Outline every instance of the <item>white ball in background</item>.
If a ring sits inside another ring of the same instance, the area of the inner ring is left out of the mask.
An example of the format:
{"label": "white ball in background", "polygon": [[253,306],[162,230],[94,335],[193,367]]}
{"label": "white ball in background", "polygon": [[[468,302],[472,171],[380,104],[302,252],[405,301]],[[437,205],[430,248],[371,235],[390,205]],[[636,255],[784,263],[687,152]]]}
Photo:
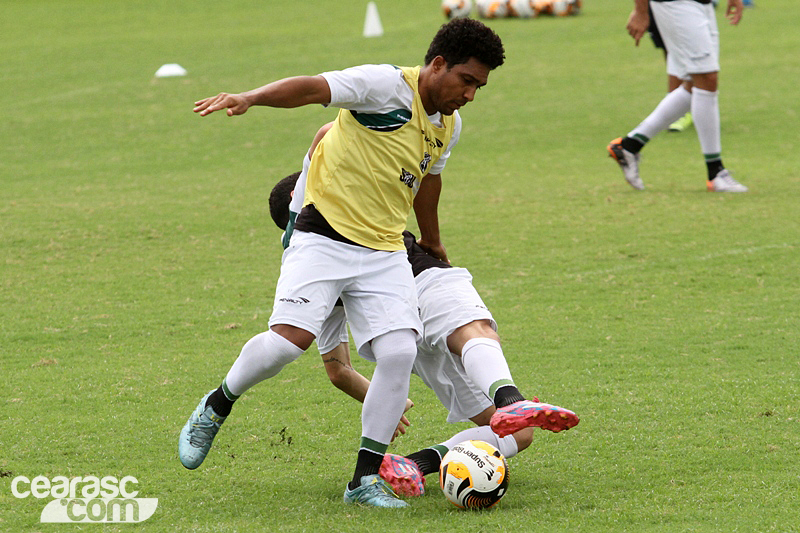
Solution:
{"label": "white ball in background", "polygon": [[530,18],[536,15],[534,8],[530,0],[509,0],[508,5],[509,16],[523,18]]}

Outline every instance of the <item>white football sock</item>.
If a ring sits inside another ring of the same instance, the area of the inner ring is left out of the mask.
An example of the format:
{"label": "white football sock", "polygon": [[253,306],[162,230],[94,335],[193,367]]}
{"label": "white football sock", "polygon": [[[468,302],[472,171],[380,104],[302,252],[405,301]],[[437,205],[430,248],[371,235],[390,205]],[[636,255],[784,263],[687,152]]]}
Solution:
{"label": "white football sock", "polygon": [[469,440],[478,440],[486,442],[497,448],[506,458],[510,458],[514,456],[518,453],[518,445],[512,434],[501,438],[488,426],[481,426],[468,429],[460,432],[441,444],[449,449],[462,442]]}
{"label": "white football sock", "polygon": [[243,347],[240,354],[229,371],[225,379],[225,383],[232,394],[239,396],[252,386],[279,373],[282,368],[299,357],[305,351],[275,332],[269,330],[253,337]]}
{"label": "white football sock", "polygon": [[700,143],[702,152],[707,156],[719,157],[721,150],[720,120],[718,100],[718,91],[712,92],[694,87],[691,105],[692,116]]}
{"label": "white football sock", "polygon": [[651,113],[650,115],[628,134],[628,137],[636,137],[638,134],[640,140],[643,135],[647,140],[651,139],[689,111],[691,107],[692,98],[692,94],[682,86],[668,93]]}
{"label": "white football sock", "polygon": [[492,385],[505,384],[513,384],[511,373],[499,342],[488,338],[475,338],[466,342],[462,349],[462,362],[469,378],[477,386],[492,400],[495,390]]}
{"label": "white football sock", "polygon": [[382,444],[389,444],[404,411],[408,395],[411,371],[417,352],[416,335],[412,329],[390,331],[372,340],[371,348],[376,360],[376,365],[362,409],[362,436]]}

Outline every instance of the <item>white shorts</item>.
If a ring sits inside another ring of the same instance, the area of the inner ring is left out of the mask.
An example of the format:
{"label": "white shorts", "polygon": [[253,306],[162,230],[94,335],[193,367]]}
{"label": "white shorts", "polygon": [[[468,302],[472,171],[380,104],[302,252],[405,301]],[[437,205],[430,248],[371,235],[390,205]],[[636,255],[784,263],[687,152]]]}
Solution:
{"label": "white shorts", "polygon": [[454,423],[468,420],[493,406],[493,402],[468,378],[464,369],[461,358],[448,352],[444,353],[437,350],[433,351],[419,349],[413,368],[413,373],[417,374],[429,388],[433,390],[442,405],[448,409],[447,422]]}
{"label": "white shorts", "polygon": [[340,306],[335,306],[331,314],[324,321],[319,334],[316,339],[318,350],[321,355],[323,355],[330,352],[342,343],[349,341],[346,318],[344,307]]}
{"label": "white shorts", "polygon": [[[491,314],[472,285],[470,272],[462,268],[433,268],[425,271],[416,278],[418,296],[423,325],[424,336],[419,346],[413,370],[434,393],[449,412],[447,421],[453,423],[468,420],[492,406],[493,402],[467,377],[461,358],[450,353],[445,340],[458,328],[476,320],[489,320],[495,331],[498,327]],[[330,316],[325,320],[317,340],[318,348],[321,354],[328,353],[341,343],[347,341],[346,317],[343,307],[335,307]]]}
{"label": "white shorts", "polygon": [[497,326],[489,310],[472,284],[472,276],[466,268],[429,268],[415,278],[421,318],[424,329],[423,344],[426,350],[433,349],[448,354],[447,339],[456,329],[473,321],[482,319],[489,320],[493,329],[497,330]]}
{"label": "white shorts", "polygon": [[419,347],[413,370],[435,393],[440,401],[449,411],[447,422],[454,423],[470,419],[494,404],[468,377],[460,357],[449,352],[446,339],[458,328],[476,320],[488,320],[496,331],[497,326],[490,312],[471,283],[472,277],[468,270],[461,268],[430,268],[416,277],[417,290],[424,331],[423,340]]}
{"label": "white shorts", "polygon": [[715,12],[712,4],[701,4],[692,0],[675,0],[667,2],[649,2],[667,51],[667,73],[684,80],[690,79],[692,74],[719,72],[719,35]]}
{"label": "white shorts", "polygon": [[379,251],[338,242],[317,234],[295,231],[289,247],[284,251],[272,314],[268,325],[287,324],[306,330],[318,337],[324,322],[332,312],[337,298],[342,297],[350,324],[350,329],[360,355],[366,359],[374,361],[369,341],[385,333],[402,329],[413,329],[419,337],[423,327],[417,312],[417,301],[413,276],[406,251]]}

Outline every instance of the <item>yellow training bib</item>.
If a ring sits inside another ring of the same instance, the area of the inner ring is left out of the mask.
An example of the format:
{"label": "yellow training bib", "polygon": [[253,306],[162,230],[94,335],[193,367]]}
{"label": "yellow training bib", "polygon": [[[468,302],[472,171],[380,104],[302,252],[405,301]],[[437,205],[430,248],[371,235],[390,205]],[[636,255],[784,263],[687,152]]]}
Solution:
{"label": "yellow training bib", "polygon": [[411,119],[393,132],[372,130],[359,123],[349,110],[341,109],[333,126],[315,149],[309,170],[304,204],[313,204],[333,228],[343,236],[368,248],[391,251],[404,249],[402,233],[412,206],[415,192],[431,165],[439,159],[446,149],[452,136],[455,121],[453,116],[442,116],[443,127],[435,127],[428,119],[419,94],[418,81],[420,67],[401,67],[404,78],[414,92]]}

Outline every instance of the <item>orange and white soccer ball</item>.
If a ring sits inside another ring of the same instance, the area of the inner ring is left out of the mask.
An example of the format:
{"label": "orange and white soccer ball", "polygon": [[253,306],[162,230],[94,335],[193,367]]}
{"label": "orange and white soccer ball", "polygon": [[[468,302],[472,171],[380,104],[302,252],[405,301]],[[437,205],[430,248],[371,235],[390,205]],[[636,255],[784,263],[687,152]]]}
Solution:
{"label": "orange and white soccer ball", "polygon": [[557,16],[566,16],[569,14],[569,10],[570,4],[568,0],[554,0],[552,3],[552,13]]}
{"label": "orange and white soccer ball", "polygon": [[552,14],[559,16],[566,16],[579,14],[581,7],[581,0],[552,0]]}
{"label": "orange and white soccer ball", "polygon": [[582,0],[529,0],[536,16],[543,15],[552,15],[561,16],[576,15],[580,13],[582,5]]}
{"label": "orange and white soccer ball", "polygon": [[497,448],[483,441],[469,440],[453,446],[443,457],[439,473],[440,487],[449,501],[461,509],[484,509],[494,506],[506,493],[509,482],[509,473],[506,460]]}
{"label": "orange and white soccer ball", "polygon": [[476,5],[479,16],[485,18],[502,18],[508,16],[508,0],[477,0]]}
{"label": "orange and white soccer ball", "polygon": [[472,0],[443,0],[441,6],[444,13],[448,19],[468,17],[470,15],[472,8]]}
{"label": "orange and white soccer ball", "polygon": [[531,0],[509,0],[508,5],[509,16],[521,18],[531,18],[537,15]]}

